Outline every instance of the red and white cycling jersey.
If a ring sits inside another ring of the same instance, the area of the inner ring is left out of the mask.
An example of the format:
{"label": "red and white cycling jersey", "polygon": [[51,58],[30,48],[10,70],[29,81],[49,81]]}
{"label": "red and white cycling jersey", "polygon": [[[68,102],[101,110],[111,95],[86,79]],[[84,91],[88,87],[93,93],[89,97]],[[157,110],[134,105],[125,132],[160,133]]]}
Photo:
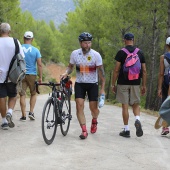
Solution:
{"label": "red and white cycling jersey", "polygon": [[96,51],[92,49],[87,53],[85,54],[83,54],[82,49],[77,49],[72,52],[70,58],[70,63],[76,65],[76,82],[81,83],[94,83],[98,82],[98,77],[97,66],[103,65],[102,60],[102,58],[100,54]]}

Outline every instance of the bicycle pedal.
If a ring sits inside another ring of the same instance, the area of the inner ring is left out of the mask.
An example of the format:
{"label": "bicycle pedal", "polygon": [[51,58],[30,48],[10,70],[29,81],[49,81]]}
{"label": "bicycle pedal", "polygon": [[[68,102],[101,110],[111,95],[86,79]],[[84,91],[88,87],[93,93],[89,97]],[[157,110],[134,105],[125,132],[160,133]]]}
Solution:
{"label": "bicycle pedal", "polygon": [[57,119],[57,124],[59,124],[64,123],[64,122],[59,116]]}
{"label": "bicycle pedal", "polygon": [[50,123],[47,123],[47,129],[50,129],[51,125]]}
{"label": "bicycle pedal", "polygon": [[72,115],[68,115],[69,120],[72,120]]}

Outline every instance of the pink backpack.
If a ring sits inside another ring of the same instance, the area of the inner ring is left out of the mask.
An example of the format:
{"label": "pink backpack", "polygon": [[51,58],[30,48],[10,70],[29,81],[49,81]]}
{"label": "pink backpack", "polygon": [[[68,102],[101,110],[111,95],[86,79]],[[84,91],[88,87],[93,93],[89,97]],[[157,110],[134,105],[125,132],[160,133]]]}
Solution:
{"label": "pink backpack", "polygon": [[126,48],[122,48],[122,49],[127,55],[125,62],[123,66],[123,71],[125,78],[126,79],[130,80],[134,80],[138,79],[140,74],[141,68],[141,64],[138,54],[137,54],[139,50],[139,48],[137,48],[133,51],[135,52],[130,53]]}

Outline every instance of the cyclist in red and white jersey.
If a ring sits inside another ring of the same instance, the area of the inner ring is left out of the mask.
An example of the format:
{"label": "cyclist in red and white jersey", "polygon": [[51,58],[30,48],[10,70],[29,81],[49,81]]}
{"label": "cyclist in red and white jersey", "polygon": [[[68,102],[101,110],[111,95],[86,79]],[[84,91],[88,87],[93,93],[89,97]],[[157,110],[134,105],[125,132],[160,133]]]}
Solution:
{"label": "cyclist in red and white jersey", "polygon": [[[70,58],[70,62],[68,67],[66,71],[67,72],[62,75],[62,78],[68,76],[73,70],[75,64],[76,68],[76,72],[75,93],[75,98],[76,104],[77,116],[82,132],[80,136],[81,139],[86,139],[88,135],[88,132],[86,126],[86,120],[84,112],[84,104],[86,93],[87,93],[89,101],[89,106],[91,113],[92,116],[91,133],[95,133],[97,130],[97,119],[99,114],[98,103],[98,99],[99,93],[105,95],[105,90],[104,92],[105,84],[105,74],[104,72],[102,58],[100,54],[96,51],[92,49],[91,50],[92,40],[92,35],[87,32],[82,32],[79,37],[79,41],[81,48],[73,51],[71,54]],[[99,87],[98,85],[99,81],[98,80],[98,76],[100,79],[101,85],[100,92],[98,92]]]}

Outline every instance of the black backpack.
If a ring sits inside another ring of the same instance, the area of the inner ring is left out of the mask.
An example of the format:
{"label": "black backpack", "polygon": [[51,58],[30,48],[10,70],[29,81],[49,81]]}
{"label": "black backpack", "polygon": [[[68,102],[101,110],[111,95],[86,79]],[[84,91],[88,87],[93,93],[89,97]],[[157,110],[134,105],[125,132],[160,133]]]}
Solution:
{"label": "black backpack", "polygon": [[164,81],[166,85],[169,85],[170,81],[170,52],[169,54],[168,52],[164,54],[164,59],[167,59],[165,60],[169,63],[168,74],[166,75],[164,75]]}

